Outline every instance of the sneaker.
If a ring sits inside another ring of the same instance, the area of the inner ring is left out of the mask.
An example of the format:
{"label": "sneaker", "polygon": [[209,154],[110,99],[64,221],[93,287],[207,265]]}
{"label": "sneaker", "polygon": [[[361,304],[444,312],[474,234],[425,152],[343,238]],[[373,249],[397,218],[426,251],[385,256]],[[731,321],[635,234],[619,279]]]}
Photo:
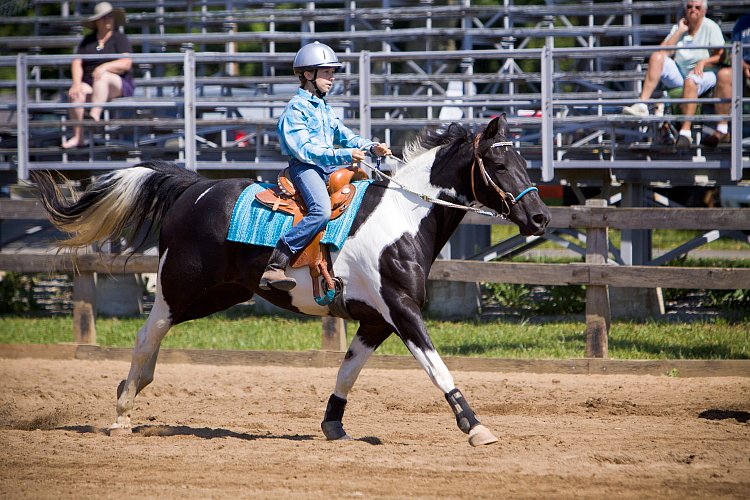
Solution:
{"label": "sneaker", "polygon": [[683,135],[680,134],[678,138],[677,137],[676,146],[678,148],[689,148],[692,143],[692,138],[687,136]]}
{"label": "sneaker", "polygon": [[703,145],[710,148],[714,148],[718,146],[719,143],[726,143],[731,142],[731,135],[727,133],[716,132],[711,135],[706,137],[702,142]]}
{"label": "sneaker", "polygon": [[639,116],[649,116],[649,111],[647,105],[644,103],[637,103],[630,106],[624,107],[621,112],[626,115]]}

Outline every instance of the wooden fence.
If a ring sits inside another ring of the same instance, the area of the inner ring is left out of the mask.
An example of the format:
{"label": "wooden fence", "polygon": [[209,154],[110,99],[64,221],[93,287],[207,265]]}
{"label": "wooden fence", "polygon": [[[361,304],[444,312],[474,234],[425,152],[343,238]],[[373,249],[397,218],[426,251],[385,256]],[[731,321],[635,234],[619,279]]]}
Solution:
{"label": "wooden fence", "polygon": [[[589,200],[586,206],[551,207],[552,216],[551,227],[585,229],[587,234],[585,263],[558,264],[437,260],[433,266],[429,278],[433,280],[551,285],[586,285],[586,357],[607,357],[609,331],[611,319],[608,287],[723,289],[750,288],[750,269],[701,267],[695,268],[651,266],[622,266],[608,263],[608,229],[705,229],[750,230],[750,208],[731,209],[687,208],[617,208],[605,206],[604,200]],[[74,341],[78,343],[95,343],[96,335],[94,307],[94,273],[154,273],[158,266],[158,257],[138,254],[133,256],[89,254],[79,254],[74,264],[68,254],[0,253],[0,270],[26,273],[49,272],[74,272]],[[24,200],[0,200],[0,219],[46,219],[46,214],[39,202]],[[344,350],[346,346],[342,320],[324,317],[322,345],[323,350]],[[472,224],[496,224],[489,219],[469,215],[464,222]]]}

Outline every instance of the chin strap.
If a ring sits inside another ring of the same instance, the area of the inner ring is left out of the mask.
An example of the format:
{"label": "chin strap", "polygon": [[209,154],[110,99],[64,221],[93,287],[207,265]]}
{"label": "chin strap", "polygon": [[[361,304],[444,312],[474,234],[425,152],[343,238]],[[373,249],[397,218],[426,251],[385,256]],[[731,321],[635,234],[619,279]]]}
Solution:
{"label": "chin strap", "polygon": [[318,72],[318,68],[315,68],[313,78],[312,80],[307,80],[311,82],[316,92],[317,97],[321,98],[322,100],[326,95],[326,93],[321,91],[318,87],[316,83]]}

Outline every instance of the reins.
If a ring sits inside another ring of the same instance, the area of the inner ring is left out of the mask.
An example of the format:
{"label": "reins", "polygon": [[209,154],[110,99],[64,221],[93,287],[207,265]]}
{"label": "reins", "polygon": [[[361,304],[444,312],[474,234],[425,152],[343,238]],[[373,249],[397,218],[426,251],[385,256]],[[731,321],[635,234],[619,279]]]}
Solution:
{"label": "reins", "polygon": [[[451,208],[454,208],[491,217],[504,217],[494,211],[481,209],[474,207],[453,203],[426,195],[415,191],[402,184],[390,176],[363,160],[359,162],[365,165],[374,172],[392,182],[408,193],[415,195],[427,202]],[[389,156],[402,163],[406,163],[405,161],[393,155]]]}
{"label": "reins", "polygon": [[[500,214],[492,210],[485,210],[470,206],[452,203],[414,191],[399,182],[364,160],[360,162],[386,179],[394,183],[405,191],[431,203],[491,217],[498,217],[502,219],[507,219],[513,206],[518,203],[522,197],[531,192],[538,191],[537,187],[532,186],[525,189],[515,196],[511,193],[505,191],[496,184],[487,171],[477,147],[482,135],[476,135],[473,141],[474,153],[471,169],[471,188],[474,199],[478,200],[475,189],[475,165],[479,167],[480,174],[488,187],[492,187],[499,195],[505,208]],[[511,141],[501,141],[492,144],[490,148],[513,146]],[[388,156],[405,165],[405,161],[393,155]]]}

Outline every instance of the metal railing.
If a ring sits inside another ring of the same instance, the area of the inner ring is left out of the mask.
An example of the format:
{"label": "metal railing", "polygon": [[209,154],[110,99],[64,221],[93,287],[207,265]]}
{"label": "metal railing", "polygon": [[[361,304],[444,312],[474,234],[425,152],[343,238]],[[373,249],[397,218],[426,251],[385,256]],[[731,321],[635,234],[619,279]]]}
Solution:
{"label": "metal railing", "polygon": [[[519,146],[532,148],[541,144],[539,159],[530,160],[530,168],[541,169],[541,180],[551,182],[559,169],[590,168],[644,168],[642,159],[629,160],[616,157],[617,133],[605,130],[625,126],[636,128],[663,121],[664,117],[629,117],[610,110],[637,101],[635,92],[602,91],[607,82],[595,92],[567,94],[556,90],[562,82],[585,78],[618,81],[623,75],[617,72],[567,72],[555,68],[558,61],[586,58],[632,57],[666,48],[657,46],[632,47],[555,48],[551,39],[542,49],[508,49],[456,51],[368,52],[341,55],[349,69],[338,77],[343,83],[343,91],[329,100],[348,112],[347,122],[367,137],[381,132],[389,142],[400,131],[411,131],[452,121],[435,114],[436,109],[452,108],[462,111],[460,122],[477,126],[487,121],[487,116],[505,109],[516,111],[525,107],[538,108],[541,116],[528,117],[508,116],[510,126],[536,128],[540,130],[518,139]],[[182,53],[131,54],[135,66],[178,64],[183,69],[181,77],[138,79],[139,86],[159,88],[167,83],[177,89],[177,95],[164,100],[147,96],[105,103],[105,109],[172,109],[177,118],[170,120],[133,119],[122,121],[127,126],[169,125],[179,130],[182,146],[179,160],[188,169],[221,168],[223,163],[198,161],[198,126],[221,126],[254,125],[260,128],[271,128],[275,122],[274,113],[283,107],[288,95],[274,100],[273,96],[208,98],[199,96],[199,87],[206,85],[272,87],[276,85],[295,85],[295,77],[262,76],[252,77],[196,75],[197,64],[256,63],[287,68],[293,53],[198,53],[187,47]],[[33,113],[82,106],[37,98],[30,100],[29,91],[54,84],[61,89],[70,82],[45,82],[36,70],[32,79],[30,69],[45,66],[68,66],[74,58],[98,58],[102,56],[38,55],[0,56],[0,66],[16,66],[16,100],[3,107],[17,113],[18,149],[15,162],[19,179],[26,179],[31,168],[49,168],[44,163],[30,161],[30,130],[39,125],[49,126],[50,122],[38,123],[31,119]],[[731,122],[732,142],[727,159],[703,159],[698,162],[703,169],[728,170],[728,180],[739,181],[748,162],[742,157],[743,99],[741,44],[728,45],[734,78],[730,115],[702,115],[699,120],[709,123],[727,119]],[[595,160],[565,159],[566,150],[603,137],[608,133],[610,137],[611,157]],[[539,72],[496,72],[474,73],[475,65],[481,61],[538,60]],[[199,110],[229,107],[267,108],[267,118],[203,119]],[[509,81],[510,93],[476,93],[475,85]],[[561,134],[582,129],[595,130],[580,140],[564,142]],[[513,81],[538,86],[539,92],[525,93],[513,92]],[[259,153],[252,169],[280,168],[280,161],[265,162]],[[411,72],[381,72],[376,69],[399,63]],[[126,162],[92,163],[90,168],[120,168]],[[450,95],[443,86],[450,82],[460,83],[460,95]],[[697,101],[686,99],[653,99],[648,102],[678,104]],[[704,97],[697,102],[716,103],[720,99]],[[647,162],[653,167],[668,162],[652,159]],[[577,116],[570,111],[579,108],[587,111]],[[643,78],[643,74],[635,72],[634,82]],[[60,121],[59,126],[80,124]],[[416,110],[414,116],[407,116],[410,109]],[[458,71],[446,70],[452,64]],[[351,70],[355,65],[358,70],[356,76]],[[685,116],[675,115],[677,121]]]}

